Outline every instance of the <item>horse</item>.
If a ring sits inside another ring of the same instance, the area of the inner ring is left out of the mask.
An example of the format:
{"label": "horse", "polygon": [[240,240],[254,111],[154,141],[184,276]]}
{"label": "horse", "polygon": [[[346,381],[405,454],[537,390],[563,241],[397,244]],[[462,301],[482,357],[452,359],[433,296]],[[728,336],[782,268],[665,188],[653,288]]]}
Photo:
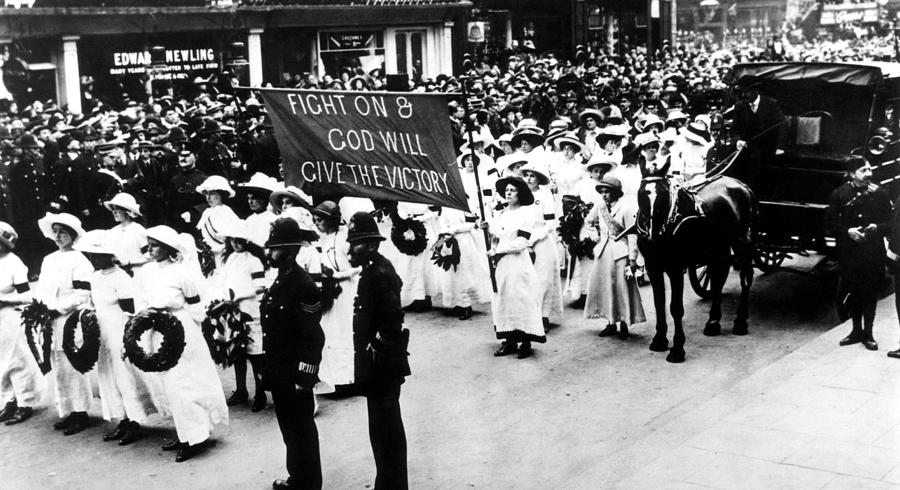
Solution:
{"label": "horse", "polygon": [[[684,346],[685,336],[682,324],[684,273],[687,267],[706,265],[709,278],[713,301],[703,333],[708,336],[720,335],[721,306],[722,292],[731,265],[732,251],[740,271],[741,295],[733,326],[734,335],[748,334],[749,294],[753,279],[753,226],[758,214],[758,204],[754,193],[742,182],[730,177],[720,176],[695,184],[674,184],[668,177],[657,175],[643,176],[638,193],[638,210],[636,222],[639,249],[644,256],[646,269],[652,288],[656,313],[656,333],[650,345],[650,350],[656,352],[670,351],[665,360],[674,363],[684,362],[685,356]],[[675,328],[672,347],[669,351],[667,337],[665,275],[669,277],[672,295],[670,309]]]}

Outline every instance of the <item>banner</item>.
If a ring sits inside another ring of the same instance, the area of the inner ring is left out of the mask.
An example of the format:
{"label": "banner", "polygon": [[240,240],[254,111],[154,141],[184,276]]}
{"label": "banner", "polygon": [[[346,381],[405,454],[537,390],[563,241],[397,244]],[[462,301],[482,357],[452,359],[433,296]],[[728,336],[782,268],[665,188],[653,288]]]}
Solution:
{"label": "banner", "polygon": [[339,194],[382,200],[405,201],[440,205],[468,211],[467,200],[456,163],[445,96],[430,94],[273,89],[260,89],[274,127],[275,135],[284,165],[286,183],[300,187],[312,195],[333,196]]}

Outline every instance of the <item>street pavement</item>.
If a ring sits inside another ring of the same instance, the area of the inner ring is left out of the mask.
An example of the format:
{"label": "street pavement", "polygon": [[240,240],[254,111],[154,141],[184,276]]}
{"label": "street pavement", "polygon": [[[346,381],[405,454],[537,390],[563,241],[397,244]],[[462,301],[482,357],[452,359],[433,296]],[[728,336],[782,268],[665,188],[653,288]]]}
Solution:
{"label": "street pavement", "polygon": [[[833,305],[833,282],[783,272],[758,276],[753,288],[750,336],[740,337],[729,334],[739,289],[733,272],[726,287],[722,337],[701,336],[709,304],[686,292],[687,362],[675,366],[647,348],[654,331],[650,323],[633,327],[633,340],[598,338],[601,322],[582,319],[579,311],[567,308],[563,325],[553,329],[531,359],[493,358],[495,346],[487,304],[471,321],[460,322],[436,312],[407,315],[413,375],[404,386],[401,398],[408,438],[411,489],[514,488],[886,488],[900,485],[900,363],[885,356],[886,351],[895,348],[900,332],[891,296],[880,302],[875,333],[882,350],[872,353],[858,346],[838,348],[837,344],[850,327],[838,324]],[[21,489],[189,488],[264,489],[285,475],[283,446],[271,406],[257,415],[244,406],[231,409],[231,426],[214,433],[214,446],[201,457],[177,465],[159,446],[173,434],[171,420],[154,419],[147,438],[123,449],[99,439],[110,428],[104,422],[69,438],[51,430],[56,409],[43,409],[24,426],[0,427],[0,488]],[[365,401],[361,398],[320,398],[319,426],[325,488],[371,488],[375,470],[367,435]],[[650,289],[641,289],[649,317],[654,318]],[[231,372],[222,372],[226,393],[234,386]]]}

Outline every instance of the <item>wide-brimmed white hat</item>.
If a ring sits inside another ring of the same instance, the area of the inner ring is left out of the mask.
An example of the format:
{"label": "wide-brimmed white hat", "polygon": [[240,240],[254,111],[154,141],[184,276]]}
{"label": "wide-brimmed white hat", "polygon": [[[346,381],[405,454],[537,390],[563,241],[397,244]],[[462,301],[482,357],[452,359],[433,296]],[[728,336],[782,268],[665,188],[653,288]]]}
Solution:
{"label": "wide-brimmed white hat", "polygon": [[68,213],[62,213],[58,214],[52,213],[48,213],[38,220],[38,226],[45,237],[52,240],[54,237],[52,227],[55,224],[61,224],[73,230],[76,235],[73,240],[78,238],[84,235],[85,231],[82,226],[81,221],[76,217]]}
{"label": "wide-brimmed white hat", "polygon": [[78,251],[85,253],[89,253],[109,255],[117,254],[113,247],[112,242],[109,238],[109,233],[105,230],[93,230],[87,232],[74,244],[73,248]]}
{"label": "wide-brimmed white hat", "polygon": [[480,132],[472,134],[472,139],[471,144],[468,137],[465,138],[466,141],[459,147],[459,152],[462,154],[471,152],[471,145],[480,143],[485,145],[488,141]]}
{"label": "wide-brimmed white hat", "polygon": [[261,190],[268,194],[274,192],[278,187],[278,183],[276,179],[262,173],[258,172],[251,176],[250,180],[244,183],[238,184],[238,187],[250,191]]}
{"label": "wide-brimmed white hat", "polygon": [[209,177],[196,188],[196,192],[201,193],[209,191],[215,191],[226,192],[230,198],[235,196],[235,192],[225,177],[216,175],[215,175]]}
{"label": "wide-brimmed white hat", "polygon": [[557,151],[561,151],[562,144],[567,144],[572,145],[576,147],[578,152],[582,151],[585,145],[580,141],[575,133],[569,132],[553,141],[554,146]]}
{"label": "wide-brimmed white hat", "polygon": [[589,161],[584,164],[584,169],[589,172],[593,167],[600,166],[607,167],[607,172],[617,167],[620,163],[620,159],[613,155],[608,154],[605,152],[601,151],[593,154]]}
{"label": "wide-brimmed white hat", "polygon": [[165,245],[175,250],[180,253],[183,252],[183,244],[179,235],[175,230],[168,226],[162,225],[158,225],[150,228],[146,230],[146,235],[148,239],[152,239]]}
{"label": "wide-brimmed white hat", "polygon": [[689,123],[683,133],[686,140],[693,142],[699,145],[707,146],[713,143],[712,138],[704,123],[699,121]]}
{"label": "wide-brimmed white hat", "polygon": [[538,163],[534,161],[528,161],[524,166],[519,169],[523,176],[525,172],[531,172],[537,175],[538,179],[539,185],[546,185],[550,183],[549,173],[548,169],[542,164]]}
{"label": "wide-brimmed white hat", "polygon": [[8,223],[0,221],[0,242],[10,250],[14,249],[18,238],[18,234],[12,226]]}
{"label": "wide-brimmed white hat", "polygon": [[232,238],[242,239],[247,241],[251,241],[251,233],[249,228],[245,222],[240,220],[236,220],[226,226],[222,233],[225,237]]}
{"label": "wide-brimmed white hat", "polygon": [[287,186],[285,189],[277,190],[270,195],[270,203],[276,212],[281,213],[282,211],[280,201],[281,197],[286,196],[298,201],[303,207],[310,207],[312,202],[311,197],[296,186]]}
{"label": "wide-brimmed white hat", "polygon": [[636,136],[634,142],[636,147],[641,148],[645,145],[651,143],[660,143],[660,138],[656,135],[652,133],[648,132],[649,133],[643,133]]}
{"label": "wide-brimmed white hat", "polygon": [[127,193],[117,193],[111,200],[104,202],[104,206],[109,210],[112,211],[114,206],[115,207],[121,208],[137,216],[142,216],[139,205],[134,197]]}

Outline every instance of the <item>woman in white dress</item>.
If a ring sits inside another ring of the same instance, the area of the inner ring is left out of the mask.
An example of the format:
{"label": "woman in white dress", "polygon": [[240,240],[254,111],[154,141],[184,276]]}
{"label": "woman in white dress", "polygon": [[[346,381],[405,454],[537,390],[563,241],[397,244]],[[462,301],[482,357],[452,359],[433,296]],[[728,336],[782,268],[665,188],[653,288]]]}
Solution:
{"label": "woman in white dress", "polygon": [[[491,293],[489,270],[480,231],[476,227],[476,215],[451,208],[443,208],[437,219],[437,231],[439,238],[435,246],[439,253],[444,254],[451,253],[452,249],[444,245],[442,241],[451,238],[455,239],[459,253],[459,263],[446,270],[442,268],[436,268],[436,282],[441,303],[444,308],[451,308],[452,313],[461,320],[469,320],[473,314],[472,306],[489,300]],[[479,247],[479,239],[483,245]]]}
{"label": "woman in white dress", "polygon": [[279,186],[276,180],[261,173],[255,173],[247,183],[237,185],[246,192],[248,205],[251,212],[244,220],[249,228],[251,241],[261,247],[264,245],[276,216],[268,207],[269,199],[272,193]]}
{"label": "woman in white dress", "polygon": [[528,241],[534,229],[534,210],[530,207],[534,199],[526,183],[519,177],[505,177],[497,181],[496,191],[503,194],[508,205],[492,219],[489,225],[493,246],[488,253],[496,262],[496,273],[497,289],[492,302],[492,314],[496,336],[502,343],[494,356],[504,356],[518,352],[519,359],[529,357],[532,353],[532,342],[544,343],[546,339],[541,318],[541,291],[540,282],[529,253]]}
{"label": "woman in white dress", "polygon": [[148,260],[142,249],[146,244],[146,229],[136,221],[141,215],[139,206],[134,197],[126,193],[119,193],[110,200],[105,202],[104,206],[112,213],[117,225],[110,229],[107,238],[113,245],[118,263],[123,270],[133,276],[133,269],[142,265]]}
{"label": "woman in white dress", "polygon": [[162,450],[177,451],[176,462],[185,461],[203,450],[214,426],[228,423],[228,411],[222,386],[199,324],[202,314],[195,273],[189,270],[190,264],[177,262],[177,257],[181,251],[181,240],[177,232],[166,226],[157,226],[147,229],[149,252],[152,261],[140,268],[136,283],[140,285],[138,299],[142,307],[166,311],[175,316],[181,323],[184,329],[185,347],[180,359],[176,365],[161,375],[170,410],[175,423],[178,438],[165,444]]}
{"label": "woman in white dress", "polygon": [[53,315],[52,326],[51,366],[55,382],[57,412],[62,419],[54,424],[54,429],[63,431],[65,435],[72,435],[85,429],[89,423],[87,413],[93,397],[91,377],[75,370],[62,348],[63,329],[68,316],[87,305],[90,299],[90,279],[93,269],[83,254],[73,249],[74,241],[84,233],[79,219],[67,213],[57,214],[49,213],[38,221],[38,225],[45,237],[54,241],[58,250],[44,257],[35,297],[48,307]]}
{"label": "woman in white dress", "polygon": [[538,163],[530,162],[522,168],[525,180],[534,197],[534,212],[535,226],[531,237],[528,241],[535,254],[535,260],[534,265],[541,284],[542,296],[542,321],[546,332],[551,324],[557,324],[561,322],[563,313],[562,296],[562,288],[559,271],[559,259],[556,247],[558,221],[555,214],[557,208],[553,194],[549,187],[550,181],[547,169]]}
{"label": "woman in white dress", "polygon": [[343,390],[353,384],[355,375],[354,363],[353,325],[354,303],[361,268],[355,268],[350,265],[348,256],[347,231],[346,227],[341,225],[341,213],[337,204],[331,201],[324,201],[312,210],[314,222],[319,232],[319,242],[322,276],[322,281],[332,283],[323,290],[332,290],[331,285],[336,285],[340,290],[329,309],[323,313],[320,323],[325,335],[325,341],[319,375],[324,386],[319,388],[320,392],[335,390]]}
{"label": "woman in white dress", "polygon": [[584,221],[598,230],[599,240],[594,250],[595,258],[588,283],[584,317],[591,319],[604,318],[609,323],[600,333],[601,337],[616,335],[616,324],[621,325],[618,334],[620,339],[627,340],[630,336],[628,325],[645,322],[645,317],[639,290],[634,277],[637,250],[636,237],[632,234],[620,236],[634,221],[634,214],[621,204],[622,191],[620,182],[615,176],[605,176],[597,188],[601,196]]}
{"label": "woman in white dress", "polygon": [[44,390],[43,377],[27,345],[18,307],[27,304],[31,301],[31,294],[28,278],[28,269],[17,255],[13,254],[18,235],[9,223],[0,222],[0,402],[3,406],[0,416],[0,422],[4,422],[8,425],[14,425],[25,421],[32,416],[34,408],[38,403]]}
{"label": "woman in white dress", "polygon": [[399,254],[395,263],[397,273],[403,280],[401,292],[401,301],[406,311],[419,312],[428,311],[432,306],[432,296],[436,293],[435,282],[436,269],[431,261],[429,252],[436,239],[434,224],[437,214],[428,204],[405,202],[400,201],[397,207],[396,216],[402,219],[410,219],[421,222],[425,227],[427,241],[425,249],[417,255],[411,255],[404,253]]}
{"label": "woman in white dress", "polygon": [[249,398],[246,381],[248,361],[251,366],[255,389],[251,412],[259,412],[267,406],[267,398],[260,381],[260,371],[263,341],[260,320],[260,308],[259,301],[267,285],[263,259],[265,258],[263,250],[252,242],[249,227],[244,223],[236,223],[226,233],[226,248],[222,270],[221,287],[217,292],[218,299],[235,301],[242,312],[247,314],[252,318],[249,322],[251,341],[244,352],[238,353],[233,365],[235,374],[235,391],[225,400],[228,406],[240,405],[247,402]]}
{"label": "woman in white dress", "polygon": [[223,176],[209,176],[203,183],[196,188],[197,192],[203,194],[209,207],[203,211],[196,228],[200,230],[203,241],[209,246],[215,260],[216,270],[221,268],[226,245],[224,231],[231,228],[239,219],[232,209],[224,203],[225,199],[234,197],[235,193],[228,182]]}
{"label": "woman in white dress", "polygon": [[141,438],[141,425],[153,413],[165,413],[165,397],[161,379],[157,373],[145,373],[123,358],[123,341],[125,326],[128,320],[135,312],[133,279],[113,261],[118,253],[107,231],[96,230],[86,233],[75,245],[75,249],[83,253],[95,269],[90,280],[91,300],[100,330],[100,349],[97,364],[98,385],[103,418],[108,421],[119,420],[117,427],[102,437],[104,441],[118,440],[121,447],[130,444]]}

